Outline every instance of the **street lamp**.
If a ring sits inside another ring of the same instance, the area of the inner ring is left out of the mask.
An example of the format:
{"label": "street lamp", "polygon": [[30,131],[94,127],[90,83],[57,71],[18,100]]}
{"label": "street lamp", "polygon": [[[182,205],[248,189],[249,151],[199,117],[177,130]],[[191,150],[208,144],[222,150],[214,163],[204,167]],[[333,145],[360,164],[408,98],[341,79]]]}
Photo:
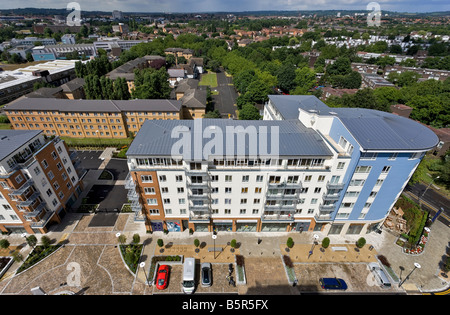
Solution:
{"label": "street lamp", "polygon": [[145,278],[146,279],[145,284],[149,285],[150,287],[150,284],[148,280],[147,274],[146,274],[145,270],[144,266],[145,268],[145,262],[141,262],[139,265],[139,267],[141,267],[143,269]]}
{"label": "street lamp", "polygon": [[214,253],[214,259],[216,259],[215,252],[216,247],[215,246],[215,241],[217,237],[216,233],[214,230],[213,233],[212,238],[214,242],[213,247],[214,245],[213,249]]}
{"label": "street lamp", "polygon": [[418,263],[414,263],[414,267],[413,269],[406,277],[403,281],[399,283],[399,289],[405,281],[408,280],[411,275],[414,271],[414,270],[422,268],[420,267],[422,266]]}
{"label": "street lamp", "polygon": [[314,248],[318,239],[319,239],[319,236],[316,234],[313,235],[314,241],[313,239],[313,244],[310,251],[309,250],[308,260],[309,258],[313,253]]}

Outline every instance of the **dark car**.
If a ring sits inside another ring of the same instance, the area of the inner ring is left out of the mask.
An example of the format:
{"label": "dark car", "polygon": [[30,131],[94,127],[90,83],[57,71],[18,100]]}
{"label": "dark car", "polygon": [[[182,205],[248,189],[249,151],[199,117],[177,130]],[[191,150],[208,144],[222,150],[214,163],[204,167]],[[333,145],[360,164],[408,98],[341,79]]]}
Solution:
{"label": "dark car", "polygon": [[205,287],[207,287],[211,286],[212,282],[212,278],[211,265],[210,263],[202,263],[201,266],[201,285]]}
{"label": "dark car", "polygon": [[168,284],[169,270],[169,266],[167,265],[160,265],[157,272],[156,283],[156,285],[157,289],[161,290],[166,289]]}
{"label": "dark car", "polygon": [[333,278],[320,278],[319,281],[320,284],[323,289],[332,290],[345,290],[348,288],[346,283],[343,279]]}

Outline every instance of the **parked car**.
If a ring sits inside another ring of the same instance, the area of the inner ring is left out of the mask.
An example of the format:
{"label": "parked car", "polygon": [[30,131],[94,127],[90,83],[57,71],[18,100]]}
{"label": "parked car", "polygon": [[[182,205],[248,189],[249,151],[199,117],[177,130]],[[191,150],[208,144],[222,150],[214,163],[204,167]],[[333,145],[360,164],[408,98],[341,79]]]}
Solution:
{"label": "parked car", "polygon": [[185,260],[183,266],[183,270],[182,289],[184,293],[188,294],[192,294],[195,290],[195,258],[185,258]]}
{"label": "parked car", "polygon": [[323,289],[332,290],[346,290],[348,287],[346,283],[343,279],[333,278],[320,278],[319,281],[320,284]]}
{"label": "parked car", "polygon": [[202,263],[201,266],[201,284],[203,287],[207,287],[211,286],[212,282],[212,274],[211,263]]}
{"label": "parked car", "polygon": [[169,271],[169,266],[167,265],[160,265],[157,272],[156,281],[156,288],[160,290],[162,290],[166,289],[168,285]]}

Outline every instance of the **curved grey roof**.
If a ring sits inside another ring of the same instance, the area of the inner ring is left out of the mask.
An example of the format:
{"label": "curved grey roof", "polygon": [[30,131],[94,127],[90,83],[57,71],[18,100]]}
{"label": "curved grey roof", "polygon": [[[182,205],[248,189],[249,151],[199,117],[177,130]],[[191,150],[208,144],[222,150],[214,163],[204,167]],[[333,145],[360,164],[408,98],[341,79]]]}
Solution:
{"label": "curved grey roof", "polygon": [[438,144],[439,140],[435,133],[421,124],[413,120],[389,113],[371,109],[357,108],[331,108],[314,96],[306,95],[270,95],[269,98],[285,120],[297,120],[299,116],[299,109],[307,111],[316,111],[319,116],[323,115],[334,116],[338,118],[350,132],[362,147],[364,150],[428,150],[434,147]]}

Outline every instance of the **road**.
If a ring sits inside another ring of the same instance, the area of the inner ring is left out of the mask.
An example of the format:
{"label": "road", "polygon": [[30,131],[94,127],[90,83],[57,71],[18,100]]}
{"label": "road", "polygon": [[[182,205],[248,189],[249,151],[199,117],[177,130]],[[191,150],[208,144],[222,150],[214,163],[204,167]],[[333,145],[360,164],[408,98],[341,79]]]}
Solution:
{"label": "road", "polygon": [[430,211],[430,216],[431,218],[436,214],[437,210],[443,208],[443,211],[439,217],[438,220],[442,222],[448,226],[450,226],[450,200],[430,186],[427,190],[427,185],[421,183],[417,183],[413,185],[407,185],[404,192],[406,192],[408,196],[412,197],[413,201],[419,202],[419,196],[422,206],[425,210]]}
{"label": "road", "polygon": [[237,109],[236,105],[237,93],[233,85],[228,85],[232,83],[232,78],[225,75],[223,68],[221,68],[217,74],[217,81],[218,85],[217,88],[210,88],[213,90],[217,90],[220,94],[212,96],[214,103],[214,108],[220,110],[218,111],[222,114],[222,118],[228,118],[228,114],[230,114],[232,118],[236,119],[236,109]]}

